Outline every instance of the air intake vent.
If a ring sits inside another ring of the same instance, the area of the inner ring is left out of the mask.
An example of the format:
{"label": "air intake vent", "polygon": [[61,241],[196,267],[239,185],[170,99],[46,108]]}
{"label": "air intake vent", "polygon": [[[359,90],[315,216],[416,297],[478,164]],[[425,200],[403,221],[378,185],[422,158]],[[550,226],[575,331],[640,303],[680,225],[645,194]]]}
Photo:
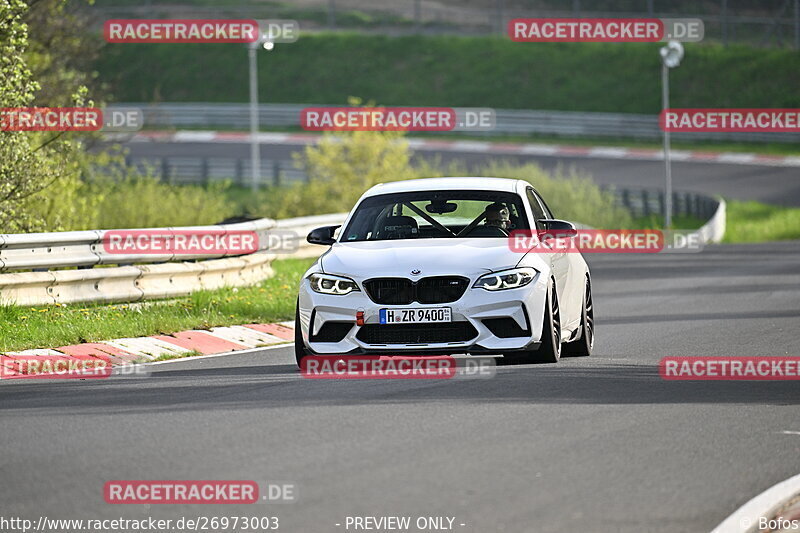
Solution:
{"label": "air intake vent", "polygon": [[468,286],[469,282],[467,278],[456,276],[439,276],[437,277],[427,277],[415,282],[405,278],[375,278],[364,282],[364,286],[370,299],[376,303],[386,305],[406,305],[416,302],[425,304],[453,303],[462,297]]}
{"label": "air intake vent", "polygon": [[477,337],[477,332],[470,322],[459,322],[428,324],[394,324],[390,325],[378,324],[367,324],[361,327],[356,335],[357,339],[367,344],[416,344],[464,342]]}

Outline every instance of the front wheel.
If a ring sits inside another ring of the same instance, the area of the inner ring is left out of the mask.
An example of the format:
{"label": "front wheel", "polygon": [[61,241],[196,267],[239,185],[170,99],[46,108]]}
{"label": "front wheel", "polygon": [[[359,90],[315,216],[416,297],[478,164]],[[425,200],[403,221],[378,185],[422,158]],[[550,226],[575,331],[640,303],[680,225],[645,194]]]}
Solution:
{"label": "front wheel", "polygon": [[587,276],[582,306],[581,327],[581,337],[564,345],[562,353],[566,356],[572,356],[583,357],[591,355],[593,348],[595,333],[592,294],[590,281]]}
{"label": "front wheel", "polygon": [[552,281],[549,286],[545,306],[540,347],[536,350],[520,352],[504,357],[510,359],[511,362],[523,364],[532,363],[556,363],[560,359],[561,353],[561,334],[560,311],[555,285]]}
{"label": "front wheel", "polygon": [[302,337],[302,333],[299,314],[299,301],[296,308],[294,344],[294,350],[298,367],[300,367],[302,358],[311,355],[306,348]]}

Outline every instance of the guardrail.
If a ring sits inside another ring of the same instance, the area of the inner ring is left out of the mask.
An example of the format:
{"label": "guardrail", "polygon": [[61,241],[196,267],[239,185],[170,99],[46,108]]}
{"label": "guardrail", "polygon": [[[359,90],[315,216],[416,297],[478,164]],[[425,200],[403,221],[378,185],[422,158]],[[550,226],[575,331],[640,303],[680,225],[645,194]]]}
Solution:
{"label": "guardrail", "polygon": [[[481,136],[505,134],[529,135],[536,134],[569,137],[606,137],[656,140],[662,137],[657,115],[617,113],[503,109],[495,109],[496,125],[493,131],[481,132]],[[130,107],[143,110],[145,128],[222,128],[249,129],[249,105],[242,103],[122,103],[115,104],[115,108]],[[800,133],[744,133],[708,132],[686,133],[676,132],[671,135],[674,140],[706,140],[760,142],[800,142]],[[298,127],[300,123],[300,111],[306,107],[326,107],[318,104],[261,104],[258,111],[261,127]],[[453,132],[453,134],[470,134],[467,132]]]}
{"label": "guardrail", "polygon": [[[208,184],[217,181],[232,181],[233,183],[249,187],[252,183],[251,178],[251,162],[249,158],[215,157],[175,157],[171,156],[149,157],[140,157],[126,156],[126,164],[172,184]],[[308,176],[304,170],[297,168],[293,160],[270,160],[262,159],[259,174],[259,185],[269,185],[276,186],[308,181]]]}
{"label": "guardrail", "polygon": [[[109,230],[91,230],[87,231],[17,234],[8,234],[0,235],[0,272],[12,270],[46,269],[76,267],[92,267],[98,265],[123,265],[137,263],[158,263],[179,260],[191,260],[223,258],[226,254],[218,253],[187,255],[177,255],[173,253],[157,254],[123,254],[107,252],[103,244]],[[147,232],[157,232],[172,239],[179,232],[212,233],[222,235],[247,231],[255,232],[263,246],[270,241],[267,237],[270,230],[276,227],[277,223],[271,219],[261,219],[253,221],[234,224],[189,227],[147,228]],[[119,231],[131,232],[140,230],[114,230]]]}
{"label": "guardrail", "polygon": [[[22,306],[89,302],[110,303],[185,296],[196,290],[252,285],[272,275],[271,263],[277,256],[309,257],[318,255],[324,248],[306,242],[305,235],[316,227],[342,224],[348,214],[339,213],[282,220],[262,219],[242,223],[188,228],[151,228],[166,235],[180,231],[219,231],[226,232],[255,231],[259,236],[259,250],[248,255],[228,256],[217,254],[178,255],[174,254],[109,254],[104,250],[103,240],[107,232],[103,230],[53,233],[15,234],[0,235],[0,304]],[[710,218],[697,232],[702,243],[719,242],[725,233],[725,202],[691,193],[675,193],[686,201],[675,201],[676,214],[692,214]],[[653,191],[637,191],[623,190],[617,192],[620,202],[634,212],[657,214],[663,207],[663,200]],[[276,241],[271,236],[282,237]]]}
{"label": "guardrail", "polygon": [[[601,190],[614,194],[618,204],[626,208],[636,217],[646,217],[652,215],[663,215],[665,211],[665,201],[666,195],[664,191],[659,189],[616,188],[612,186],[601,186]],[[675,191],[672,195],[672,209],[673,215],[684,215],[702,219],[708,219],[714,215],[718,208],[720,200],[703,194],[689,192]]]}
{"label": "guardrail", "polygon": [[[247,231],[253,232],[258,236],[259,251],[248,255],[236,256],[218,253],[179,255],[173,253],[155,254],[120,254],[107,252],[103,242],[109,232],[102,230],[67,232],[0,235],[0,273],[0,304],[35,305],[60,303],[137,301],[148,298],[161,298],[186,295],[194,290],[249,285],[272,274],[270,263],[276,254],[265,247],[270,243],[269,234],[278,223],[268,218],[243,223],[185,228],[151,228],[147,230],[172,238],[178,232],[215,233],[219,235]],[[29,272],[4,273],[17,270],[33,270]]]}

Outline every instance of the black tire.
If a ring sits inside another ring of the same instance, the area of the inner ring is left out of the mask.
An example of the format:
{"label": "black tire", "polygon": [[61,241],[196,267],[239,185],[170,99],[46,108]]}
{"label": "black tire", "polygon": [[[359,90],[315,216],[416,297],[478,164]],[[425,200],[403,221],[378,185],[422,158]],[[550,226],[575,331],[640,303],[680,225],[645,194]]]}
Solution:
{"label": "black tire", "polygon": [[302,333],[299,315],[299,301],[296,307],[295,326],[295,333],[294,350],[298,367],[300,367],[301,361],[303,358],[310,355],[309,351],[306,348],[302,337]]}
{"label": "black tire", "polygon": [[560,310],[554,282],[551,282],[548,291],[545,308],[540,346],[537,350],[517,352],[504,356],[509,362],[517,364],[542,363],[557,363],[561,355],[561,351]]}
{"label": "black tire", "polygon": [[583,297],[581,324],[581,337],[563,345],[562,354],[566,356],[586,357],[591,355],[594,343],[595,335],[595,331],[592,294],[590,281],[587,276],[586,282],[586,286]]}

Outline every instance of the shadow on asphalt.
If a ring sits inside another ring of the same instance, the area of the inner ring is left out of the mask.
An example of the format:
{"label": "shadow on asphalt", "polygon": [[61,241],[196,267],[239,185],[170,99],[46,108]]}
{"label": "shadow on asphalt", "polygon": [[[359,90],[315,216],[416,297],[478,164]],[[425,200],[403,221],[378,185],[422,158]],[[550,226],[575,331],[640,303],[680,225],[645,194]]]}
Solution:
{"label": "shadow on asphalt", "polygon": [[800,310],[776,310],[772,311],[725,312],[695,313],[649,315],[641,315],[597,318],[598,325],[611,325],[634,324],[653,322],[657,323],[670,322],[680,322],[684,321],[691,322],[711,320],[746,320],[765,319],[788,318],[800,318]]}
{"label": "shadow on asphalt", "polygon": [[494,378],[449,380],[312,380],[302,378],[293,364],[247,366],[184,370],[163,370],[144,378],[32,384],[24,387],[0,387],[0,412],[36,409],[63,411],[65,415],[98,412],[134,413],[182,410],[212,410],[317,406],[398,404],[428,402],[564,404],[699,404],[800,405],[800,389],[795,382],[664,381],[655,366],[614,364],[603,364],[575,367],[568,360],[556,365],[500,366]]}

